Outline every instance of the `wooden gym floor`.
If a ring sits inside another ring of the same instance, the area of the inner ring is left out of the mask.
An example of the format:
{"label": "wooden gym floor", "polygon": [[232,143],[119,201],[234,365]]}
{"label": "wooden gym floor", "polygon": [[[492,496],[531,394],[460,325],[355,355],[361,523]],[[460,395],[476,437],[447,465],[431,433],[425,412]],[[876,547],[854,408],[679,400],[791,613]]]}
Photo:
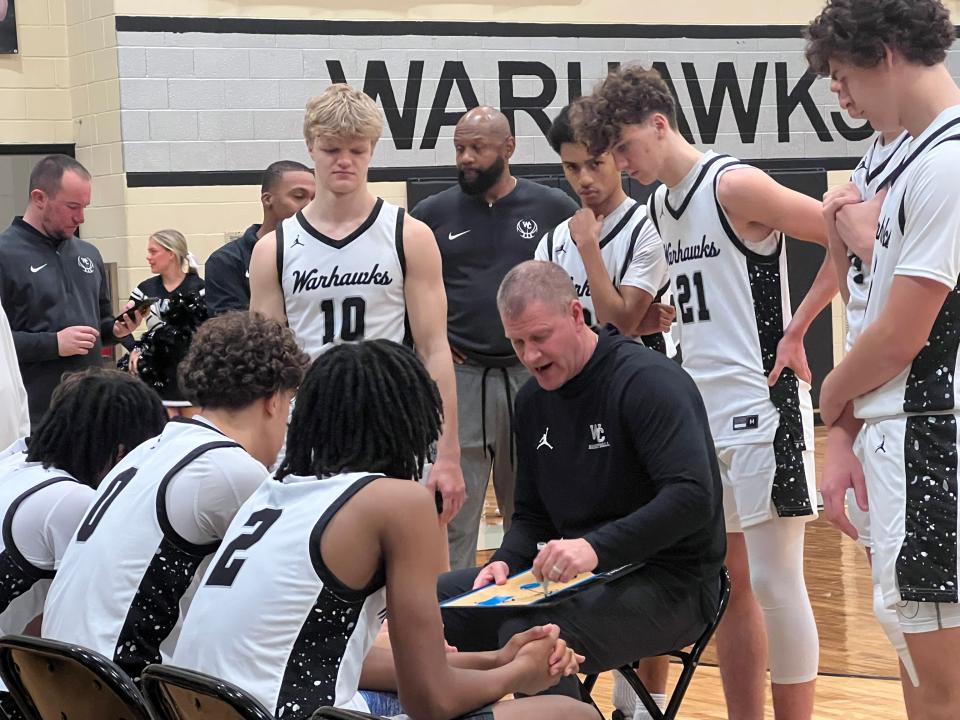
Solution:
{"label": "wooden gym floor", "polygon": [[[820,635],[820,675],[817,682],[817,698],[814,717],[820,720],[906,720],[900,690],[896,657],[873,616],[869,566],[861,547],[837,531],[822,518],[809,524],[806,540],[806,580]],[[705,720],[727,720],[714,647],[710,646],[705,653],[681,708],[679,718]],[[611,697],[612,679],[608,673],[599,679],[594,696],[607,718],[612,710]],[[500,523],[491,487],[488,493],[485,511],[485,523]],[[817,461],[818,479],[822,463],[823,429],[817,428]],[[768,692],[766,718],[773,719],[772,706]],[[671,680],[677,675],[679,666],[671,665]],[[485,561],[490,552],[480,552],[477,561]]]}

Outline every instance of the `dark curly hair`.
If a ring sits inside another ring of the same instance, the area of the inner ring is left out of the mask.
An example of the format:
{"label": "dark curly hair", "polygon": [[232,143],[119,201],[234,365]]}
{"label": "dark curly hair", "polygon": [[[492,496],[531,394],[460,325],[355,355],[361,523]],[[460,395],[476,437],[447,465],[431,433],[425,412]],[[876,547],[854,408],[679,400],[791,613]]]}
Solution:
{"label": "dark curly hair", "polygon": [[179,365],[178,375],[180,390],[190,402],[199,407],[236,410],[283,390],[295,390],[302,380],[310,357],[299,348],[291,331],[280,323],[256,313],[234,311],[209,320],[200,327],[195,334],[186,357]]}
{"label": "dark curly hair", "polygon": [[570,106],[570,118],[576,140],[586,145],[590,154],[597,155],[609,150],[618,140],[624,126],[643,123],[655,112],[665,116],[672,128],[677,129],[677,103],[667,85],[657,71],[636,66],[624,66],[610,71],[606,79],[595,88],[593,94],[579,99]]}
{"label": "dark curly hair", "polygon": [[807,42],[805,54],[811,69],[820,76],[830,76],[829,61],[834,59],[863,68],[873,68],[882,61],[887,48],[898,50],[909,62],[931,66],[944,61],[948,50],[957,36],[948,11],[940,0],[829,0],[823,10],[808,26],[805,31]]}
{"label": "dark curly hair", "polygon": [[432,459],[432,449],[442,428],[442,402],[436,385],[413,350],[388,340],[374,340],[335,346],[319,357],[310,369],[299,392],[287,434],[287,453],[275,476],[280,479],[289,474],[320,477],[345,472],[380,472],[396,478],[419,478],[423,464]]}
{"label": "dark curly hair", "polygon": [[27,460],[65,471],[84,484],[96,488],[103,477],[125,454],[146,440],[159,434],[167,421],[166,412],[158,394],[128,373],[94,367],[66,376],[53,392],[51,404],[28,440]]}

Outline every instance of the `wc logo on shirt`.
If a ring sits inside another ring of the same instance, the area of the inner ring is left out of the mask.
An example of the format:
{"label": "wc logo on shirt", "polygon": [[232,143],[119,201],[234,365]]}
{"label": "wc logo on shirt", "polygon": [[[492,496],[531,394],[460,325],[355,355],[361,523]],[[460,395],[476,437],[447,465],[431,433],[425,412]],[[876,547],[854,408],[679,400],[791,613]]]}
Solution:
{"label": "wc logo on shirt", "polygon": [[601,423],[590,424],[589,429],[592,441],[588,446],[588,450],[593,450],[611,446],[609,442],[607,442],[604,429]]}
{"label": "wc logo on shirt", "polygon": [[77,256],[78,265],[82,271],[88,274],[92,274],[94,271],[94,263],[90,258]]}
{"label": "wc logo on shirt", "polygon": [[525,239],[532,239],[537,235],[538,229],[537,223],[533,220],[525,220],[521,219],[517,224],[516,228],[519,234]]}

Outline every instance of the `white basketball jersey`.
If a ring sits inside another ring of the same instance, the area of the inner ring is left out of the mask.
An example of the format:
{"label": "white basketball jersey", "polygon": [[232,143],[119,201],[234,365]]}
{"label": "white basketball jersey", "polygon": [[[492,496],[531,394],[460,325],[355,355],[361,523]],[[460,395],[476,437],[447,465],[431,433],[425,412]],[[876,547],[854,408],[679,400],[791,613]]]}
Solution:
{"label": "white basketball jersey", "polygon": [[356,492],[382,475],[348,473],[326,478],[288,476],[281,482],[272,479],[264,482],[239,510],[197,591],[173,658],[173,664],[217,676],[247,690],[280,719],[305,720],[321,705],[367,710],[358,690],[361,665],[376,636],[385,614],[384,577],[378,577],[364,590],[347,589],[325,566],[320,555],[320,538],[329,521]]}
{"label": "white basketball jersey", "polygon": [[878,319],[886,304],[896,275],[933,280],[951,288],[929,335],[928,343],[902,372],[875,390],[855,399],[855,416],[867,420],[916,414],[955,413],[958,409],[957,398],[958,352],[960,345],[960,295],[957,284],[960,273],[960,206],[955,197],[960,181],[960,106],[953,106],[942,112],[920,136],[911,141],[908,155],[887,183],[889,187],[879,219],[873,262],[873,275],[864,320],[864,329]]}
{"label": "white basketball jersey", "polygon": [[650,199],[650,211],[665,246],[682,338],[683,366],[695,381],[703,397],[717,447],[773,441],[780,424],[788,426],[793,442],[804,443],[801,415],[798,382],[793,372],[786,370],[773,388],[767,386],[767,376],[774,364],[777,346],[791,317],[783,236],[775,232],[762,242],[746,244],[737,235],[716,198],[716,186],[723,173],[746,166],[734,158],[708,151],[675,189],[660,185]]}
{"label": "white basketball jersey", "polygon": [[257,464],[238,444],[210,426],[197,421],[170,421],[159,436],[145,442],[124,457],[101,483],[88,512],[66,552],[48,595],[42,626],[42,637],[80,644],[113,659],[134,678],[147,664],[168,661],[185,611],[206,559],[217,549],[219,542],[197,545],[186,540],[175,531],[168,515],[166,491],[174,477],[189,472],[192,460],[213,451],[225,473],[250,473],[251,462]]}
{"label": "white basketball jersey", "polygon": [[[854,171],[851,180],[857,187],[863,201],[869,201],[877,194],[908,153],[910,135],[905,131],[893,141],[884,145],[879,134]],[[845,352],[849,352],[861,330],[870,287],[871,267],[853,253],[848,253],[850,262],[847,275],[847,283],[849,298],[846,305],[847,331],[845,342]]]}
{"label": "white basketball jersey", "polygon": [[[22,633],[27,625],[42,613],[45,597],[59,559],[56,550],[48,540],[52,533],[45,524],[52,515],[56,505],[65,500],[81,507],[93,496],[93,490],[77,481],[69,474],[54,467],[44,468],[40,462],[27,462],[24,452],[9,455],[0,462],[0,517],[2,521],[2,534],[0,538],[0,635],[11,633]],[[28,504],[40,504],[31,514],[38,522],[30,522],[29,537],[30,543],[18,542],[14,519],[20,509],[28,510]]]}
{"label": "white basketball jersey", "polygon": [[25,437],[21,437],[16,440],[6,448],[0,451],[0,461],[1,461],[10,456],[16,454],[26,451],[27,447]]}
{"label": "white basketball jersey", "polygon": [[[658,302],[670,303],[669,290],[670,282],[661,239],[647,216],[646,207],[631,198],[627,198],[602,221],[600,251],[608,276],[617,290],[624,284],[639,288],[649,293]],[[589,325],[595,324],[596,314],[589,282],[582,258],[570,235],[568,219],[549,231],[541,240],[535,252],[535,259],[553,262],[564,268],[570,276],[584,310],[585,320]],[[675,354],[669,332],[641,338],[646,344],[670,355]]]}
{"label": "white basketball jersey", "polygon": [[276,230],[278,275],[280,279],[288,322],[300,346],[313,359],[335,343],[368,339],[386,339],[410,344],[404,292],[405,265],[403,243],[404,210],[378,198],[368,219],[350,235],[338,241],[325,236],[313,227],[300,212],[281,223]]}

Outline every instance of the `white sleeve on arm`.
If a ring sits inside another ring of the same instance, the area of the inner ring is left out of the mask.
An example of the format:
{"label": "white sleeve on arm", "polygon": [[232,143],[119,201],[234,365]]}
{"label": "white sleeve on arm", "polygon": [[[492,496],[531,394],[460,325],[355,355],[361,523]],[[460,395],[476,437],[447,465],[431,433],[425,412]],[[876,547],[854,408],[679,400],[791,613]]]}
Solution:
{"label": "white sleeve on arm", "polygon": [[196,458],[174,478],[168,487],[166,499],[169,519],[174,530],[187,541],[201,545],[221,540],[239,508],[268,475],[266,468],[240,448],[211,450]]}
{"label": "white sleeve on arm", "polygon": [[47,570],[56,569],[68,545],[82,521],[95,494],[94,490],[87,486],[70,480],[66,480],[51,485],[36,492],[23,501],[15,514],[12,527],[15,544],[26,560],[36,567]]}
{"label": "white sleeve on arm", "polygon": [[633,256],[625,274],[621,280],[619,285],[629,285],[645,291],[655,298],[661,289],[666,283],[668,276],[668,270],[663,243],[652,221],[648,218],[642,227],[635,243]]}
{"label": "white sleeve on arm", "polygon": [[87,513],[96,494],[93,489],[80,483],[65,482],[61,484],[66,491],[48,515],[45,529],[50,547],[55,559],[55,568],[59,568],[60,562],[68,546]]}
{"label": "white sleeve on arm", "polygon": [[960,182],[960,142],[951,141],[919,161],[920,165],[916,170],[913,181],[906,191],[904,201],[905,224],[903,245],[894,275],[928,278],[941,283],[952,289],[957,285],[960,274],[960,205],[957,201],[956,188]]}

